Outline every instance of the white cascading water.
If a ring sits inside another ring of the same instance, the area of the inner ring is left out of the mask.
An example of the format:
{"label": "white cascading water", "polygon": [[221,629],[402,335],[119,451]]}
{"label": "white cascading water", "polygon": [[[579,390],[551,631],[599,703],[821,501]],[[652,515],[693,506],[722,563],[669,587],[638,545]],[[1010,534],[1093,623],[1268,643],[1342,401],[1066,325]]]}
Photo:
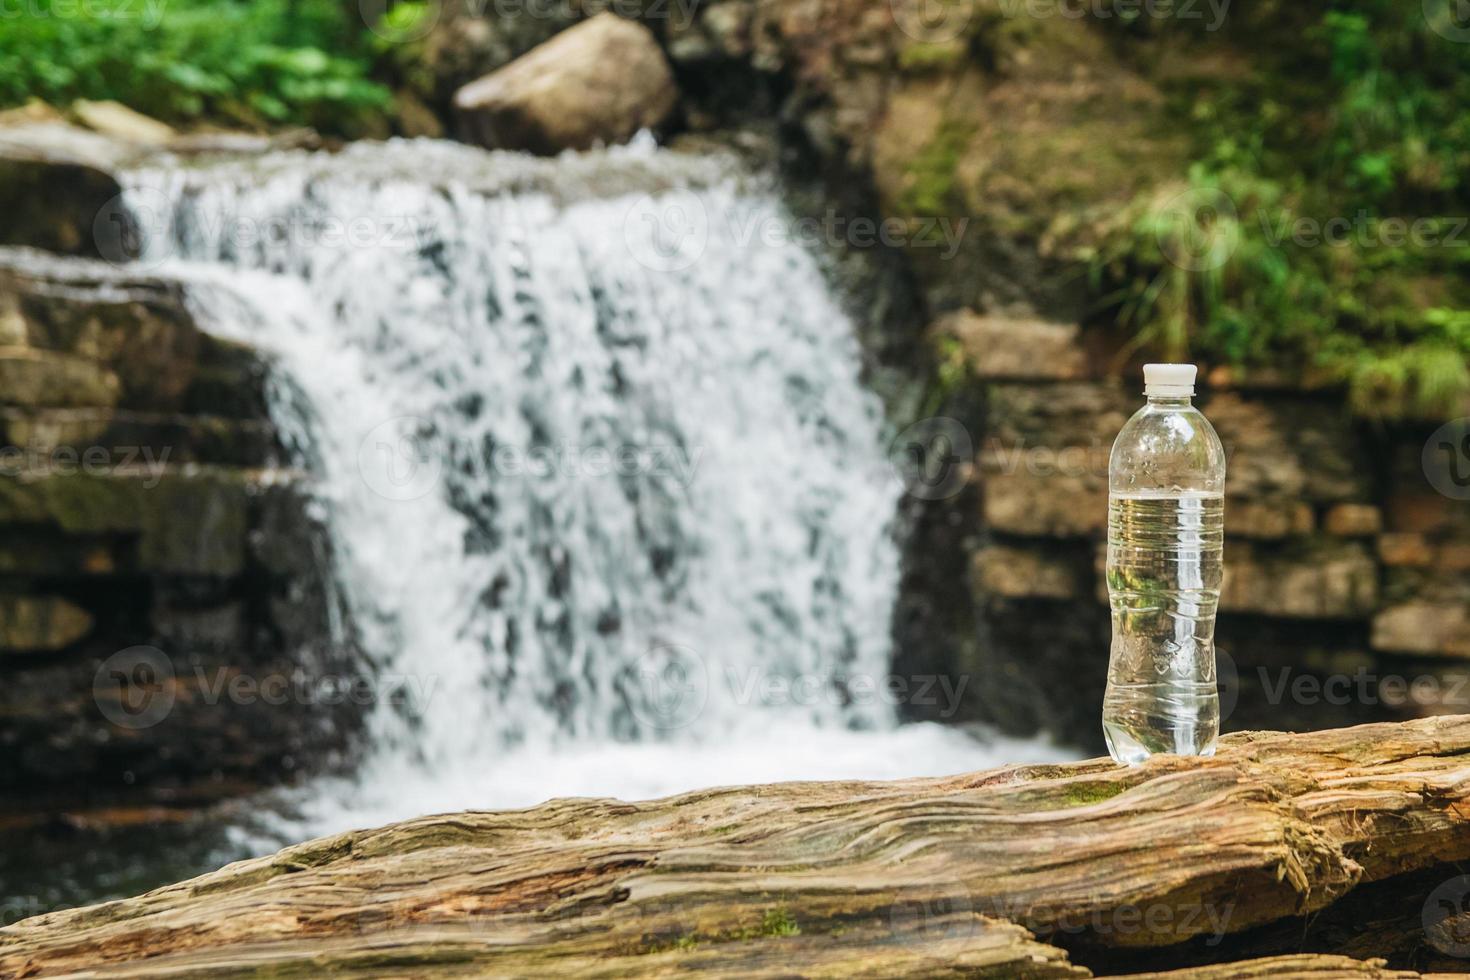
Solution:
{"label": "white cascading water", "polygon": [[411,706],[373,710],[367,756],[352,781],[318,781],[299,803],[312,833],[450,808],[519,806],[562,794],[646,797],[704,785],[797,778],[889,777],[950,772],[1062,754],[1042,742],[981,742],[940,725],[900,726],[883,690],[899,561],[890,530],[901,488],[885,463],[879,402],[861,387],[855,336],[809,252],[771,232],[791,227],[775,193],[726,162],[637,146],[546,161],[426,141],[396,141],[333,154],[282,153],[245,165],[140,170],[127,176],[127,203],[145,233],[142,262],[183,278],[203,323],[271,353],[276,367],[272,416],[314,478],[335,553],[335,575],[380,688],[402,688]]}

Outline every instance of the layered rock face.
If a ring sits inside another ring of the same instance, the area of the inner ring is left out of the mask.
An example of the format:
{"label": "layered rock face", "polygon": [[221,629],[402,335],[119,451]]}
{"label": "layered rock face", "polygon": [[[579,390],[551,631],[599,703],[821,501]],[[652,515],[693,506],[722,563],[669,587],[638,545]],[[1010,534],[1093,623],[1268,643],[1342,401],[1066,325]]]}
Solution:
{"label": "layered rock face", "polygon": [[[0,826],[66,812],[142,804],[195,805],[330,764],[347,743],[361,710],[342,690],[357,676],[350,645],[329,626],[335,614],[324,534],[307,512],[302,474],[287,469],[264,408],[265,365],[256,351],[207,334],[195,323],[178,284],[103,262],[0,247],[0,719]],[[100,168],[82,173],[75,159],[60,163],[36,149],[35,132],[0,131],[0,168],[33,159],[43,185],[60,193],[27,201],[13,213],[35,221],[10,230],[58,251],[95,252],[94,222],[118,184],[101,165],[118,145],[92,133],[55,128],[74,147],[91,147]]]}
{"label": "layered rock face", "polygon": [[[1470,701],[1464,627],[1470,604],[1470,508],[1435,488],[1452,486],[1429,445],[1434,423],[1373,427],[1351,420],[1340,393],[1241,379],[1221,370],[1209,375],[1197,403],[1212,420],[1228,451],[1226,572],[1218,630],[1227,728],[1304,728],[1465,710]],[[974,453],[968,483],[923,504],[909,563],[912,589],[927,584],[921,573],[940,539],[968,556],[947,601],[968,606],[973,615],[924,616],[914,612],[899,621],[900,655],[922,669],[970,676],[968,712],[1017,732],[1051,728],[1085,744],[1095,744],[1110,632],[1104,579],[1108,458],[1113,437],[1142,401],[1141,381],[1123,381],[1080,365],[1066,353],[1086,349],[1076,328],[1027,319],[962,313],[941,318],[933,330],[963,358],[967,378],[951,403]]]}
{"label": "layered rock face", "polygon": [[[1095,747],[1110,625],[1101,577],[1108,449],[1140,397],[1136,366],[1120,371],[1116,331],[1078,329],[1090,311],[1081,285],[1087,257],[1141,195],[1183,192],[1191,147],[1164,110],[1172,87],[1239,71],[1218,46],[1194,52],[1163,37],[1134,40],[1128,52],[1088,17],[1030,15],[1028,7],[979,1],[723,0],[689,6],[638,1],[619,9],[655,33],[683,93],[679,114],[689,130],[774,129],[792,186],[820,185],[821,207],[845,221],[892,222],[884,249],[843,235],[831,251],[860,259],[858,322],[897,429],[941,440],[958,475],[939,495],[930,487],[905,499],[903,529],[908,557],[895,627],[898,672],[968,674],[967,714],[1017,732],[1048,730]],[[1227,572],[1219,636],[1229,688],[1226,727],[1317,727],[1470,708],[1470,686],[1460,685],[1470,611],[1466,502],[1441,494],[1425,468],[1425,440],[1442,420],[1371,427],[1351,420],[1342,395],[1300,379],[1239,378],[1218,370],[1207,377],[1200,402],[1230,448]],[[428,51],[462,55],[440,78],[454,84],[501,65],[592,13],[594,4],[569,4],[556,22],[524,12],[480,17],[456,7],[429,40]],[[1253,14],[1243,11],[1229,29],[1250,32]],[[913,353],[933,347],[938,353],[927,365]],[[1181,21],[1179,35],[1208,25]]]}

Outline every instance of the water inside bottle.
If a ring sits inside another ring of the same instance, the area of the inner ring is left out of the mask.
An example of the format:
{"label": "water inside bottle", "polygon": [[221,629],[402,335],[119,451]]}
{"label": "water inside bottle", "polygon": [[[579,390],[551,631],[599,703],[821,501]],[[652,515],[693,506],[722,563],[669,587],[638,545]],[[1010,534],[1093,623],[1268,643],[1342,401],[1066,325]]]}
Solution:
{"label": "water inside bottle", "polygon": [[1107,578],[1113,621],[1113,639],[1103,718],[1110,754],[1120,762],[1135,764],[1154,754],[1212,755],[1220,726],[1213,631],[1222,575],[1223,495],[1187,491],[1169,494],[1115,494],[1110,497]]}

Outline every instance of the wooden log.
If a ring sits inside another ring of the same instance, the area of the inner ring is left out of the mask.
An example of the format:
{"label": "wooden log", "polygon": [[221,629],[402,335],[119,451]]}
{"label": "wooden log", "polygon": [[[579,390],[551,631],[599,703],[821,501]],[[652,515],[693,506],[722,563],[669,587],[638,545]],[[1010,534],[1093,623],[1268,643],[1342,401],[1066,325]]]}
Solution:
{"label": "wooden log", "polygon": [[[1100,760],[894,782],[796,783],[699,791],[659,801],[557,800],[525,811],[447,814],[315,840],[131,899],[40,916],[0,930],[0,976],[368,976],[665,976],[697,970],[718,975],[1080,977],[1150,949],[1162,957],[1202,938],[1224,942],[1263,925],[1315,913],[1366,883],[1470,858],[1470,715],[1307,734],[1249,733],[1227,736],[1214,759],[1159,757],[1133,770]],[[1202,966],[1180,961],[1184,976],[1416,976],[1370,961],[1317,955]]]}

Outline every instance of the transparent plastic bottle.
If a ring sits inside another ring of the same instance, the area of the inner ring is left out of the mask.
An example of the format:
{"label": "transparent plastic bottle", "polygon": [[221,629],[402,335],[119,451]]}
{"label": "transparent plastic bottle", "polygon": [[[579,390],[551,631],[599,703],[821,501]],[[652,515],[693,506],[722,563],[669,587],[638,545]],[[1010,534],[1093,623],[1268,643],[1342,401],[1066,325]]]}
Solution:
{"label": "transparent plastic bottle", "polygon": [[1222,575],[1224,449],[1212,425],[1191,403],[1197,371],[1193,365],[1157,364],[1144,367],[1146,404],[1124,425],[1111,451],[1106,575],[1112,615],[1112,644],[1102,723],[1111,756],[1120,763],[1135,765],[1154,754],[1213,755],[1219,732],[1219,706],[1215,667],[1214,628]]}

